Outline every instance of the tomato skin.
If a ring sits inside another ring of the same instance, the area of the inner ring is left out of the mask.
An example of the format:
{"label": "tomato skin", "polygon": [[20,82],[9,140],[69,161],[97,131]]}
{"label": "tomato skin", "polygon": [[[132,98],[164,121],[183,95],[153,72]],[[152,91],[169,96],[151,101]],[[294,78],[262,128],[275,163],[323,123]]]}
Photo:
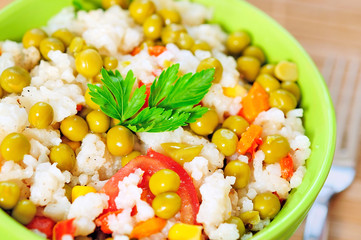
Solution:
{"label": "tomato skin", "polygon": [[179,175],[181,181],[177,194],[182,198],[182,204],[180,212],[181,214],[181,221],[184,223],[193,224],[197,224],[196,219],[199,209],[199,202],[196,191],[191,178],[181,165],[180,165],[172,159],[157,152],[149,148],[147,156],[139,156],[131,161],[117,172],[104,186],[100,191],[101,192],[106,194],[109,196],[108,207],[103,213],[112,212],[117,210],[114,199],[118,196],[119,191],[118,186],[118,182],[122,180],[137,169],[139,168],[144,171],[142,180],[138,186],[143,189],[142,198],[144,200],[151,204],[154,196],[149,189],[149,179],[154,173],[162,169],[170,169],[174,171]]}
{"label": "tomato skin", "polygon": [[47,236],[48,239],[51,239],[52,237],[53,232],[53,228],[56,223],[56,222],[51,219],[47,217],[41,216],[35,216],[32,221],[28,224],[27,223],[26,227],[31,230],[35,230],[35,229],[43,233]]}
{"label": "tomato skin", "polygon": [[75,219],[76,218],[71,218],[73,219],[64,220],[56,223],[53,229],[53,240],[62,240],[63,236],[65,235],[69,235],[74,237],[75,231],[76,231],[76,227],[74,226],[73,222]]}

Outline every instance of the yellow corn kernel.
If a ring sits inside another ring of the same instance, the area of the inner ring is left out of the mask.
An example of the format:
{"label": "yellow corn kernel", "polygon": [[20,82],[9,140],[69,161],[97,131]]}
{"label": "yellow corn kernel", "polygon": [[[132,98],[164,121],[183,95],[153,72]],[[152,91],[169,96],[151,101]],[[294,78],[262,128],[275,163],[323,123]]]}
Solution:
{"label": "yellow corn kernel", "polygon": [[72,189],[72,202],[74,202],[76,198],[80,197],[92,192],[95,193],[96,193],[96,189],[94,187],[88,186],[74,186]]}
{"label": "yellow corn kernel", "polygon": [[240,218],[245,224],[249,223],[253,225],[255,225],[259,223],[260,221],[260,216],[258,211],[246,211],[248,212],[241,213]]}
{"label": "yellow corn kernel", "polygon": [[174,64],[173,62],[168,60],[164,60],[163,65],[164,68],[167,68]]}
{"label": "yellow corn kernel", "polygon": [[121,64],[122,67],[126,67],[132,62],[128,61],[122,61]]}
{"label": "yellow corn kernel", "polygon": [[181,223],[175,223],[170,229],[168,235],[168,239],[171,240],[200,240],[202,235],[202,227],[197,225],[193,225]]}
{"label": "yellow corn kernel", "polygon": [[244,97],[247,93],[247,90],[243,87],[242,86],[237,84],[235,87],[223,87],[223,92],[226,96],[234,98],[240,96],[240,97]]}

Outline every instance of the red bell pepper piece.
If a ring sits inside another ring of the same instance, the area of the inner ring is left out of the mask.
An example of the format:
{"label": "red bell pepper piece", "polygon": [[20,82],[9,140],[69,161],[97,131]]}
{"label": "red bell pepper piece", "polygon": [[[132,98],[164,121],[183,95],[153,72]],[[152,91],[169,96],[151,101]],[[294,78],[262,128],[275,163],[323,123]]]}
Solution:
{"label": "red bell pepper piece", "polygon": [[56,222],[49,218],[44,216],[35,216],[32,221],[28,224],[26,226],[28,229],[33,230],[37,230],[45,234],[48,239],[51,239],[52,237],[53,232],[53,228],[56,223]]}
{"label": "red bell pepper piece", "polygon": [[76,219],[74,218],[66,220],[64,220],[57,223],[56,223],[53,229],[53,240],[62,240],[62,237],[66,235],[71,235],[73,238],[76,230],[75,224],[74,226],[73,221]]}

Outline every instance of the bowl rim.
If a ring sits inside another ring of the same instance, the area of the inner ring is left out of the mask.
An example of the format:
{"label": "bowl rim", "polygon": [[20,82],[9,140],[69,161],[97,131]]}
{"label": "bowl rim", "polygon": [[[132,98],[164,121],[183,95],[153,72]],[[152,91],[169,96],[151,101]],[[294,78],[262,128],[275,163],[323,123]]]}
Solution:
{"label": "bowl rim", "polygon": [[[323,88],[323,98],[328,108],[327,114],[329,122],[325,123],[328,127],[329,136],[325,145],[327,148],[327,155],[323,157],[325,160],[320,170],[320,173],[303,199],[299,203],[298,205],[307,206],[306,212],[300,208],[293,209],[288,215],[289,216],[279,220],[276,225],[271,223],[266,228],[254,235],[253,239],[273,239],[279,239],[279,232],[287,232],[289,227],[289,223],[294,221],[290,219],[298,218],[302,220],[313,203],[324,183],[331,167],[336,141],[336,118],[331,98],[327,90],[326,84],[323,80],[320,84],[320,87]],[[238,0],[226,0],[232,3],[247,8],[268,21],[276,28],[284,34],[302,53],[310,63],[311,70],[316,74],[318,79],[323,79],[316,66],[308,54],[294,37],[278,23],[276,21],[261,10],[246,1]],[[5,221],[9,223],[5,227],[0,225],[0,231],[10,231],[16,227],[17,228],[15,232],[18,234],[27,234],[28,239],[41,239],[34,234],[30,236],[29,232],[24,227],[20,230],[19,226],[22,226],[4,212],[0,210],[0,218],[3,223]],[[20,5],[35,1],[37,0],[16,0],[11,3],[0,10],[0,16],[11,14],[11,11],[15,11]],[[196,2],[205,2],[208,0],[193,0]],[[71,0],[62,0],[70,4]],[[277,228],[277,232],[273,231]],[[12,237],[16,235],[8,235]]]}

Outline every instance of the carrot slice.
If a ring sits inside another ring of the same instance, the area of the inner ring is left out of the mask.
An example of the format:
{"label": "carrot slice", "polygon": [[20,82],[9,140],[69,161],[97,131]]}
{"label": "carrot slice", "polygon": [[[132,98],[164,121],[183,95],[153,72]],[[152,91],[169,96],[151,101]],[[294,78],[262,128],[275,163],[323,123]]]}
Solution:
{"label": "carrot slice", "polygon": [[166,47],[162,46],[150,46],[152,47],[148,47],[148,51],[149,55],[158,56],[166,50]]}
{"label": "carrot slice", "polygon": [[257,125],[250,125],[247,130],[243,133],[242,134],[240,139],[237,145],[237,152],[243,155],[245,154],[250,147],[252,147],[252,146],[255,141],[255,140],[259,138],[262,132],[262,127],[261,127]]}
{"label": "carrot slice", "polygon": [[96,226],[100,227],[102,232],[106,233],[107,234],[111,234],[112,232],[112,230],[110,230],[108,222],[108,217],[111,215],[116,215],[120,214],[123,210],[124,209],[119,209],[121,210],[118,210],[106,213],[98,217],[95,221]]}
{"label": "carrot slice", "polygon": [[154,217],[145,221],[138,223],[133,229],[130,235],[130,238],[137,238],[137,239],[150,236],[151,235],[161,231],[165,226],[167,222],[167,221],[161,218],[155,217]]}
{"label": "carrot slice", "polygon": [[141,48],[140,47],[136,47],[132,50],[131,55],[133,56],[137,55],[141,50]]}
{"label": "carrot slice", "polygon": [[239,114],[243,117],[250,123],[252,123],[258,115],[260,113],[269,109],[270,108],[269,103],[269,96],[268,94],[262,87],[259,83],[255,82],[248,93],[242,100],[242,109]]}
{"label": "carrot slice", "polygon": [[294,170],[293,169],[293,161],[292,157],[288,154],[286,157],[281,159],[280,161],[281,171],[281,175],[283,179],[289,180],[293,175]]}

